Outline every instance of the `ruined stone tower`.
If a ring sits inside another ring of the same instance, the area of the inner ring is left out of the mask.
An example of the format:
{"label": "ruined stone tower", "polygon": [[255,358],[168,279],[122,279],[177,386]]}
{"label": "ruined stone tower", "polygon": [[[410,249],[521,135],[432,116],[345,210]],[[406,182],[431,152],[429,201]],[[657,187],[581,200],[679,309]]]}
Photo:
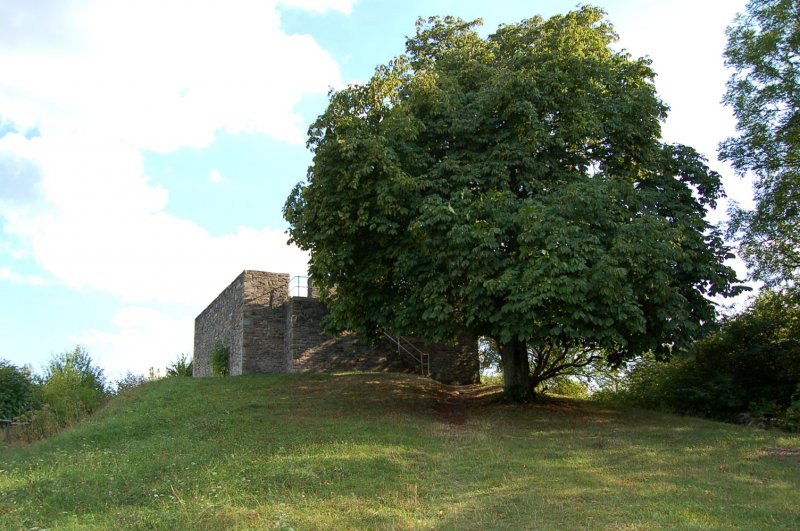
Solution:
{"label": "ruined stone tower", "polygon": [[219,340],[229,349],[229,371],[230,375],[297,372],[346,371],[377,371],[420,372],[445,383],[467,384],[479,382],[479,366],[476,340],[464,339],[456,345],[431,345],[412,338],[388,337],[384,343],[373,345],[352,334],[333,336],[322,331],[322,321],[328,311],[318,299],[310,286],[295,284],[290,291],[289,274],[244,270],[195,320],[193,376],[211,376],[210,352]]}

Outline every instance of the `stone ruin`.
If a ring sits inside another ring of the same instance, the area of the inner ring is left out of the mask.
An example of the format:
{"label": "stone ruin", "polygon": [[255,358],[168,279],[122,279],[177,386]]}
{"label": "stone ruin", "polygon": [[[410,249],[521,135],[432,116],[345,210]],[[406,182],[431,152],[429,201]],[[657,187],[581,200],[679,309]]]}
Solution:
{"label": "stone ruin", "polygon": [[386,339],[375,345],[352,333],[331,336],[323,330],[322,323],[327,311],[311,284],[294,283],[291,290],[289,274],[245,270],[195,319],[193,376],[211,376],[211,351],[218,341],[229,349],[229,375],[305,372],[377,371],[421,373],[441,382],[451,384],[479,383],[479,367],[477,339],[463,339],[454,345],[427,344],[417,339],[386,335]]}

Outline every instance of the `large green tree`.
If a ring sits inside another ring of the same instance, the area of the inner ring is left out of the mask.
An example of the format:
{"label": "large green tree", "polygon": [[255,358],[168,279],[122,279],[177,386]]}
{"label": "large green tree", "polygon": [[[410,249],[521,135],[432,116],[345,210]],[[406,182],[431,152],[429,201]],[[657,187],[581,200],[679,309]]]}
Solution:
{"label": "large green tree", "polygon": [[546,20],[538,17],[502,27],[485,39],[477,33],[475,23],[449,17],[419,20],[415,35],[407,41],[407,53],[378,68],[369,82],[331,93],[328,108],[310,127],[308,145],[315,155],[306,183],[296,186],[284,209],[292,240],[311,254],[310,270],[329,307],[332,327],[370,334],[382,329],[444,342],[465,332],[494,339],[500,351],[506,392],[519,400],[530,397],[538,378],[554,376],[553,367],[585,364],[603,355],[613,364],[648,350],[662,357],[692,341],[716,314],[707,296],[735,292],[733,271],[721,264],[728,254],[717,231],[704,220],[704,212],[721,193],[719,178],[690,147],[660,143],[660,125],[667,108],[656,96],[649,62],[609,48],[617,36],[599,8],[586,7]]}
{"label": "large green tree", "polygon": [[735,70],[728,83],[724,102],[732,107],[737,121],[738,136],[730,138],[720,145],[720,157],[731,162],[739,174],[751,172],[755,179],[755,209],[744,210],[735,205],[731,209],[730,234],[740,242],[740,254],[752,268],[754,279],[765,281],[769,286],[795,286],[800,272],[800,3],[796,0],[749,0],[745,13],[738,15],[732,26],[728,28],[728,44],[725,52],[726,64]]}

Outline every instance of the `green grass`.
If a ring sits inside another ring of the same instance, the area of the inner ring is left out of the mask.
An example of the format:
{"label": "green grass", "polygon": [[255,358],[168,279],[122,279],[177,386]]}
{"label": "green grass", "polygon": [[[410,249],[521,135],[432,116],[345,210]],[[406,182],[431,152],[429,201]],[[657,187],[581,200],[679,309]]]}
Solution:
{"label": "green grass", "polygon": [[113,401],[90,420],[47,441],[27,446],[0,449],[0,529],[350,529],[523,529],[800,529],[800,440],[798,436],[636,410],[617,409],[587,402],[556,399],[520,407],[496,401],[496,387],[478,387],[454,396],[452,389],[419,377],[386,374],[349,374],[341,375],[295,375],[202,379],[172,378],[150,383]]}

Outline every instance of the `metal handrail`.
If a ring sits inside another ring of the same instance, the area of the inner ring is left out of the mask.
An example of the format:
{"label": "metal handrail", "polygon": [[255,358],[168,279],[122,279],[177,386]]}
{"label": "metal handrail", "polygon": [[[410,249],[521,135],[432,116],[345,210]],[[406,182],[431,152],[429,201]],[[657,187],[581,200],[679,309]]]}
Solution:
{"label": "metal handrail", "polygon": [[289,286],[289,295],[295,297],[306,297],[310,289],[309,276],[295,276],[290,279]]}
{"label": "metal handrail", "polygon": [[[411,343],[408,339],[402,336],[393,336],[384,331],[384,335],[391,343],[396,345],[398,349],[398,353],[403,353],[412,358],[419,365],[421,374],[425,376],[430,376],[430,355],[427,353],[422,351]],[[417,352],[419,356],[415,355],[414,352],[402,344],[403,340],[412,350]]]}

